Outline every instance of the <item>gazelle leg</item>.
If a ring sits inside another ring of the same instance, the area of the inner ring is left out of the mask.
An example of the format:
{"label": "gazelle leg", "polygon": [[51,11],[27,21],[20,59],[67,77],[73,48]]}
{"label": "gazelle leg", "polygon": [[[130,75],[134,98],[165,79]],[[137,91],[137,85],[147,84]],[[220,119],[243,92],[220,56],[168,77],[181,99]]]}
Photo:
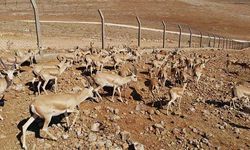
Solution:
{"label": "gazelle leg", "polygon": [[92,77],[93,68],[91,64],[90,68],[90,72]]}
{"label": "gazelle leg", "polygon": [[55,93],[57,93],[58,87],[57,80],[58,80],[56,76],[55,79]]}
{"label": "gazelle leg", "polygon": [[48,126],[51,120],[52,116],[44,116],[45,122],[44,120],[44,125],[42,129],[44,131],[45,131],[46,134],[53,140],[57,140],[57,138],[52,134],[48,131]]}
{"label": "gazelle leg", "polygon": [[98,90],[103,87],[100,86],[95,89],[94,90],[99,98],[102,100],[102,98],[98,91]]}
{"label": "gazelle leg", "polygon": [[103,69],[103,64],[102,64],[100,69],[101,73]]}
{"label": "gazelle leg", "polygon": [[69,130],[72,128],[76,121],[76,120],[80,113],[80,111],[76,109],[75,112],[76,113],[72,123],[70,127],[69,126]]}
{"label": "gazelle leg", "polygon": [[113,92],[111,100],[113,102],[115,101],[113,100],[115,92],[117,87],[115,85],[113,88]]}
{"label": "gazelle leg", "polygon": [[69,128],[70,127],[68,114],[67,112],[64,112],[64,115],[66,119],[67,124],[67,128]]}
{"label": "gazelle leg", "polygon": [[172,103],[176,100],[175,96],[173,99],[172,97],[167,106],[167,115],[169,115],[169,108],[170,110]]}
{"label": "gazelle leg", "polygon": [[119,98],[122,103],[123,101],[121,96],[121,92],[120,87],[117,87],[118,92],[119,94]]}
{"label": "gazelle leg", "polygon": [[179,98],[178,107],[180,113],[181,111],[181,107],[180,106],[182,97]]}
{"label": "gazelle leg", "polygon": [[233,97],[235,98],[232,98],[232,102],[230,104],[230,108],[231,106],[232,104],[233,106],[233,108],[236,109],[235,102],[236,99],[237,101],[237,97]]}
{"label": "gazelle leg", "polygon": [[46,95],[48,95],[47,91],[46,90],[46,85],[48,84],[49,80],[45,80],[45,81],[42,87]]}
{"label": "gazelle leg", "polygon": [[197,85],[200,79],[201,75],[200,74],[198,75],[197,76],[196,84],[197,82]]}
{"label": "gazelle leg", "polygon": [[26,133],[27,129],[30,125],[38,116],[35,114],[31,116],[27,122],[23,125],[22,130],[23,138],[22,143],[22,147],[26,150],[27,149],[26,140]]}
{"label": "gazelle leg", "polygon": [[32,82],[32,86],[33,90],[35,90],[35,86],[34,83],[36,79],[37,78],[33,78]]}
{"label": "gazelle leg", "polygon": [[42,81],[39,81],[38,86],[37,84],[38,95],[42,94],[41,93],[41,89],[40,91]]}

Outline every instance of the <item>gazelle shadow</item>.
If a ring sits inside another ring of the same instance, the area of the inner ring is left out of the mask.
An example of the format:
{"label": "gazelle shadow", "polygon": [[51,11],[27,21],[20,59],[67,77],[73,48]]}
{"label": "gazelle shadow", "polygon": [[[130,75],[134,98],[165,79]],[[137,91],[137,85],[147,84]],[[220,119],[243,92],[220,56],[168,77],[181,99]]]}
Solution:
{"label": "gazelle shadow", "polygon": [[[41,137],[40,132],[40,130],[42,127],[44,120],[40,118],[38,118],[29,126],[27,131],[30,131],[35,133],[35,137],[37,138],[41,138],[50,140],[50,139],[45,137]],[[29,118],[27,118],[22,120],[18,123],[17,127],[20,131],[19,133],[16,137],[21,144],[21,139],[23,132],[22,134],[22,129],[23,125],[27,122]],[[49,125],[50,127],[53,124],[63,123],[62,120],[65,117],[64,114],[61,114],[61,115],[53,117],[52,117],[51,121]],[[66,128],[65,129],[66,131]]]}

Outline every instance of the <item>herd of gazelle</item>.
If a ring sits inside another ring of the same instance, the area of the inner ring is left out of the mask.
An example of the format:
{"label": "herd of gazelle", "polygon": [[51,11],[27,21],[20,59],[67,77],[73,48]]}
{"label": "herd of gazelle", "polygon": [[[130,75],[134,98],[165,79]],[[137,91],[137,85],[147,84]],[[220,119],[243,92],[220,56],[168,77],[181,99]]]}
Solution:
{"label": "herd of gazelle", "polygon": [[[53,141],[58,139],[48,131],[48,126],[53,116],[64,114],[69,128],[73,126],[76,121],[79,112],[77,107],[82,102],[88,98],[98,99],[94,95],[96,94],[99,100],[102,100],[99,90],[104,87],[113,87],[113,89],[111,101],[114,101],[114,96],[116,91],[118,92],[119,96],[118,100],[123,101],[121,92],[121,88],[125,86],[132,81],[138,81],[137,76],[138,71],[135,66],[139,64],[143,64],[141,69],[146,69],[148,73],[145,78],[150,81],[149,89],[154,97],[155,93],[159,93],[160,88],[164,88],[167,80],[171,81],[172,85],[170,87],[169,93],[170,99],[166,107],[167,113],[169,116],[169,109],[171,109],[172,105],[178,101],[178,107],[180,111],[181,98],[184,94],[189,82],[195,80],[197,85],[198,84],[206,65],[211,58],[195,54],[188,57],[183,56],[177,51],[172,52],[158,51],[148,52],[138,49],[134,50],[127,47],[120,49],[113,47],[106,50],[99,50],[94,48],[92,42],[89,50],[83,50],[77,47],[76,49],[66,53],[57,54],[55,59],[59,60],[57,64],[41,63],[36,62],[36,58],[43,57],[43,54],[29,51],[30,52],[24,53],[20,52],[16,53],[14,58],[8,58],[4,60],[0,59],[2,67],[0,82],[0,93],[3,100],[5,91],[12,85],[15,73],[18,73],[20,67],[24,62],[29,61],[31,66],[34,77],[32,81],[33,90],[38,91],[38,95],[30,106],[30,108],[32,115],[22,127],[23,138],[22,141],[22,147],[27,150],[26,139],[26,133],[27,129],[34,120],[39,117],[44,119],[44,125],[42,129]],[[57,83],[58,77],[68,68],[76,64],[84,67],[83,72],[89,72],[93,82],[95,83],[96,88],[84,74],[84,78],[87,83],[82,91],[72,94],[57,93],[58,86]],[[247,98],[250,93],[250,88],[243,85],[235,85],[233,89],[235,98],[233,98],[233,106],[236,99]],[[54,89],[55,93],[49,95],[46,89],[46,85],[52,80],[54,80]],[[70,125],[68,117],[68,113],[76,113],[73,123]],[[146,61],[141,59],[144,53],[150,53],[155,58],[146,58]],[[45,95],[41,95],[41,85],[44,92],[45,92]],[[37,89],[35,86],[35,81],[38,80]],[[36,64],[33,63],[34,60]]]}

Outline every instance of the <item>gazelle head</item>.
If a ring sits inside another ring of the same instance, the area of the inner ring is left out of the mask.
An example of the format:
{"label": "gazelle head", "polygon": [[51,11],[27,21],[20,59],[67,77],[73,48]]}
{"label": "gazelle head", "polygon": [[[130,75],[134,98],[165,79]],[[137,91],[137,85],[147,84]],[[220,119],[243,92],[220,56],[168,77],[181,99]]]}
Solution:
{"label": "gazelle head", "polygon": [[86,95],[90,98],[91,98],[95,99],[94,94],[94,88],[91,86],[87,86],[89,87],[85,87],[83,90],[84,92],[84,96],[86,96]]}
{"label": "gazelle head", "polygon": [[133,73],[129,68],[129,73],[130,71],[132,75],[131,76],[130,75],[131,81],[137,81],[137,74],[136,76],[137,72],[136,68],[135,67]]}
{"label": "gazelle head", "polygon": [[11,68],[8,68],[4,62],[3,62],[1,58],[0,57],[0,61],[2,65],[4,68],[5,69],[0,72],[4,75],[5,75],[5,78],[6,76],[8,80],[13,80],[14,79],[14,75],[16,72],[16,60],[15,58],[15,63],[13,64]]}

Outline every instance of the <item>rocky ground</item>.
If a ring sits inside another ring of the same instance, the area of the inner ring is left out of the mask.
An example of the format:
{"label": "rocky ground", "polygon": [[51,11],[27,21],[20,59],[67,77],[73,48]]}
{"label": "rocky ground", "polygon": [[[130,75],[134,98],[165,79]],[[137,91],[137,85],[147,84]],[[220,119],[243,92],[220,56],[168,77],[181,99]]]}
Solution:
{"label": "rocky ground", "polygon": [[[230,102],[232,97],[231,90],[233,82],[246,82],[250,80],[250,69],[244,69],[238,66],[230,66],[229,70],[225,70],[225,65],[228,58],[236,58],[249,63],[250,54],[249,49],[239,51],[231,50],[205,49],[182,49],[182,55],[188,56],[192,53],[202,54],[212,57],[205,69],[205,72],[197,86],[194,82],[189,84],[181,103],[181,112],[175,110],[171,115],[167,116],[165,110],[157,108],[157,104],[161,100],[163,105],[168,102],[169,98],[168,94],[169,88],[167,87],[161,88],[160,94],[153,98],[146,84],[147,76],[143,73],[147,68],[143,61],[151,57],[150,55],[144,55],[142,61],[137,64],[138,72],[138,81],[130,84],[127,88],[123,89],[123,98],[127,100],[127,104],[118,101],[110,102],[111,94],[110,88],[102,91],[104,100],[98,103],[90,99],[82,103],[80,107],[80,116],[72,130],[66,131],[66,119],[62,116],[53,118],[49,130],[58,137],[58,141],[54,141],[44,138],[45,134],[39,131],[43,124],[43,120],[37,119],[28,130],[27,139],[29,149],[99,149],[135,149],[139,150],[146,149],[233,149],[250,149],[250,128],[249,107],[234,110],[230,106]],[[21,127],[27,120],[30,115],[29,110],[29,105],[35,96],[32,90],[30,90],[29,83],[32,79],[31,68],[27,66],[23,66],[23,71],[20,78],[15,78],[14,85],[6,92],[2,108],[0,106],[0,113],[5,120],[0,121],[0,141],[1,149],[20,149]],[[73,92],[83,85],[79,82],[83,77],[79,65],[75,65],[67,70],[59,79],[59,92]],[[75,114],[70,114],[71,121]],[[150,103],[155,102],[154,108]]]}
{"label": "rocky ground", "polygon": [[[50,131],[59,138],[57,142],[44,138],[45,134],[39,130],[43,125],[43,120],[39,119],[32,124],[28,131],[27,142],[29,149],[133,149],[141,150],[146,149],[150,150],[157,149],[250,149],[250,115],[249,106],[234,110],[230,106],[232,96],[231,89],[234,82],[244,82],[249,85],[250,77],[250,70],[237,66],[231,66],[226,70],[226,59],[231,58],[250,63],[250,49],[240,50],[227,50],[204,48],[187,49],[188,43],[188,37],[184,35],[182,43],[182,55],[188,56],[194,53],[211,56],[212,60],[207,65],[198,85],[191,82],[188,86],[181,103],[181,113],[176,110],[168,117],[165,111],[157,107],[159,103],[166,104],[169,99],[169,87],[161,88],[159,95],[153,97],[147,85],[147,77],[144,73],[149,66],[143,66],[144,62],[153,55],[144,55],[142,61],[137,64],[138,72],[138,81],[132,83],[122,91],[122,96],[128,103],[122,103],[118,101],[111,102],[111,89],[108,88],[102,91],[104,100],[98,103],[90,99],[82,103],[80,107],[80,116],[72,130],[66,131],[66,119],[62,116],[54,117],[49,127]],[[157,2],[149,0],[145,1],[120,1],[108,0],[104,1],[55,0],[51,1],[39,1],[40,18],[44,20],[99,21],[97,9],[102,9],[108,22],[136,25],[135,15],[140,15],[144,27],[149,27],[161,29],[161,21],[165,19],[168,23],[168,30],[177,30],[176,24],[189,25],[194,29],[194,33],[200,33],[197,31],[216,33],[230,38],[249,39],[249,2],[245,0],[198,0],[158,0]],[[30,116],[29,105],[35,97],[29,83],[33,78],[30,67],[23,65],[20,79],[16,77],[13,85],[5,94],[4,101],[0,101],[0,114],[3,118],[0,122],[0,150],[21,149],[21,128]],[[26,19],[33,19],[31,5],[25,0],[16,1],[12,0],[5,4],[0,2],[0,39],[1,57],[5,57],[15,50],[36,49],[35,24],[16,21]],[[89,46],[89,41],[95,41],[95,46],[100,47],[100,26],[94,25],[68,24],[42,24],[42,36],[44,46],[50,47],[50,53],[73,47],[77,45],[83,48]],[[122,45],[133,46],[137,45],[137,30],[106,27],[106,39],[107,45]],[[59,92],[73,92],[83,86],[79,81],[83,78],[80,64],[67,69],[59,79]],[[162,46],[162,33],[142,31],[142,47],[146,47],[151,50]],[[177,47],[177,35],[167,35],[167,47]],[[199,47],[199,38],[195,37],[193,47]],[[208,40],[203,40],[203,47],[208,47]],[[75,114],[70,114],[71,121]],[[188,32],[185,25],[183,31]]]}

